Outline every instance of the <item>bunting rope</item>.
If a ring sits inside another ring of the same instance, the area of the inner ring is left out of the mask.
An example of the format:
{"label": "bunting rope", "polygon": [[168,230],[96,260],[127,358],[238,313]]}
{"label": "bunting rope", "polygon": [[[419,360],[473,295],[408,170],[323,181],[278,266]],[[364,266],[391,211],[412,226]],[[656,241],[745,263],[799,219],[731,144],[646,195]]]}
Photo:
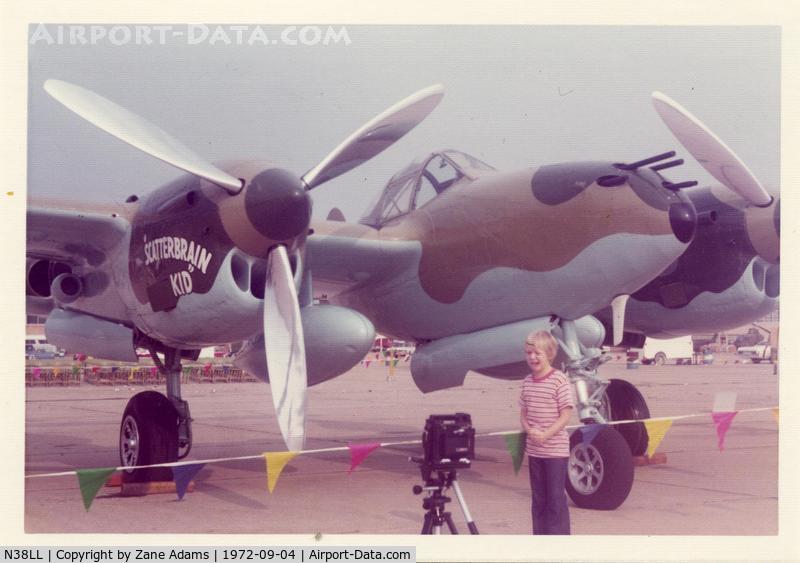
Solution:
{"label": "bunting rope", "polygon": [[[141,466],[122,466],[113,468],[106,468],[105,470],[119,471],[163,467],[177,467],[204,464],[209,464],[245,460],[264,459],[265,453],[255,455],[173,462]],[[657,417],[645,419],[634,419],[615,421],[608,421],[608,425],[682,420],[694,418],[707,417],[713,413],[711,412],[665,417]],[[340,446],[290,452],[294,455],[299,455],[346,451],[351,451],[351,446]],[[56,477],[78,475],[79,469],[60,472],[26,475],[25,479]],[[386,447],[421,444],[423,440],[411,440],[377,443],[377,447]],[[519,429],[476,434],[475,438],[512,435],[521,433]],[[755,408],[735,410],[736,413],[762,412],[771,411],[777,419],[776,411],[779,407],[760,407]],[[565,427],[566,429],[571,430],[585,427],[584,423]],[[274,452],[278,453],[289,453],[287,452]]]}

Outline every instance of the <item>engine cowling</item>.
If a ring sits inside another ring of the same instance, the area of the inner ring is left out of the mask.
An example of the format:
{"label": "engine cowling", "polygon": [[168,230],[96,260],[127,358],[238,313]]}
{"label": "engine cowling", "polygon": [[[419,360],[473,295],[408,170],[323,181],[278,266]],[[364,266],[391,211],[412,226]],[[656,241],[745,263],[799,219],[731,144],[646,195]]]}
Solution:
{"label": "engine cowling", "polygon": [[[333,305],[320,305],[301,308],[301,315],[304,334],[308,385],[312,386],[345,373],[358,363],[370,350],[374,340],[375,332],[374,326],[367,318],[353,310]],[[268,382],[269,378],[264,350],[264,338],[262,333],[247,341],[235,355],[233,364]]]}

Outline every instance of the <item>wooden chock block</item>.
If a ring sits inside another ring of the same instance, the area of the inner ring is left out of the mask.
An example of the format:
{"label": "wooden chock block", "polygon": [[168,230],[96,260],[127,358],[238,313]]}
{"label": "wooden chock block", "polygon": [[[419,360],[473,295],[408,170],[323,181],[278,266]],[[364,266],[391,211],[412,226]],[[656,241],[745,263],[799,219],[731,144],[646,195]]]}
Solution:
{"label": "wooden chock block", "polygon": [[662,453],[655,453],[652,457],[645,456],[634,456],[633,458],[634,466],[642,466],[663,464],[667,464],[667,458],[666,454]]}
{"label": "wooden chock block", "polygon": [[122,473],[118,472],[115,472],[108,478],[105,484],[106,487],[121,487],[123,483]]}
{"label": "wooden chock block", "polygon": [[[176,486],[174,481],[156,481],[152,482],[128,483],[122,483],[121,488],[121,496],[143,496],[151,494],[165,494],[169,493],[176,494]],[[191,481],[187,488],[186,493],[194,491],[195,482]]]}

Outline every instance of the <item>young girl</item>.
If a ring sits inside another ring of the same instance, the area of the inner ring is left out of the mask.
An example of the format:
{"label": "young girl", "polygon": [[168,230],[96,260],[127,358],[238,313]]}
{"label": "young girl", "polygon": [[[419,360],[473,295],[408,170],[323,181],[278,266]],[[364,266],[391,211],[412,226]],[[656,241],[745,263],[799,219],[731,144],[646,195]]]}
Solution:
{"label": "young girl", "polygon": [[569,454],[569,438],[565,428],[572,414],[573,406],[571,386],[565,374],[550,366],[557,353],[557,342],[551,334],[545,331],[537,331],[527,336],[525,346],[527,362],[532,372],[524,379],[520,401],[522,426],[527,435],[526,443],[532,494],[533,534],[570,534],[570,523],[565,490],[565,484]]}

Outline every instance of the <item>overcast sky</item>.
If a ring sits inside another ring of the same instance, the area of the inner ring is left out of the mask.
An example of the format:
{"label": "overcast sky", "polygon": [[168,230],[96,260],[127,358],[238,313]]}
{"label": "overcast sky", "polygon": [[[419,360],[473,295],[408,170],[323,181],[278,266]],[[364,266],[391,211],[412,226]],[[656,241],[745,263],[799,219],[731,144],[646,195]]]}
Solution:
{"label": "overcast sky", "polygon": [[[414,131],[371,162],[313,191],[315,217],[323,218],[333,205],[341,208],[349,220],[356,220],[394,172],[418,155],[439,148],[458,148],[503,169],[574,160],[634,161],[674,148],[688,164],[670,172],[674,182],[695,179],[704,184],[716,183],[679,145],[651,106],[650,93],[659,89],[689,109],[733,148],[770,191],[779,189],[780,63],[780,32],[778,27],[416,27],[345,26],[349,44],[285,45],[247,44],[252,26],[238,46],[236,31],[226,30],[230,45],[220,38],[211,45],[211,34],[196,43],[170,33],[163,44],[139,45],[119,31],[117,46],[107,38],[94,45],[59,45],[56,26],[46,28],[56,45],[39,36],[29,47],[29,195],[122,202],[129,194],[143,194],[181,173],[101,132],[56,102],[42,88],[45,79],[56,78],[82,85],[151,120],[208,160],[255,157],[268,160],[302,175],[356,128],[400,99],[429,84],[443,83],[446,95],[437,109]],[[267,38],[280,38],[283,27],[263,26]],[[298,29],[287,37],[298,39]]]}

